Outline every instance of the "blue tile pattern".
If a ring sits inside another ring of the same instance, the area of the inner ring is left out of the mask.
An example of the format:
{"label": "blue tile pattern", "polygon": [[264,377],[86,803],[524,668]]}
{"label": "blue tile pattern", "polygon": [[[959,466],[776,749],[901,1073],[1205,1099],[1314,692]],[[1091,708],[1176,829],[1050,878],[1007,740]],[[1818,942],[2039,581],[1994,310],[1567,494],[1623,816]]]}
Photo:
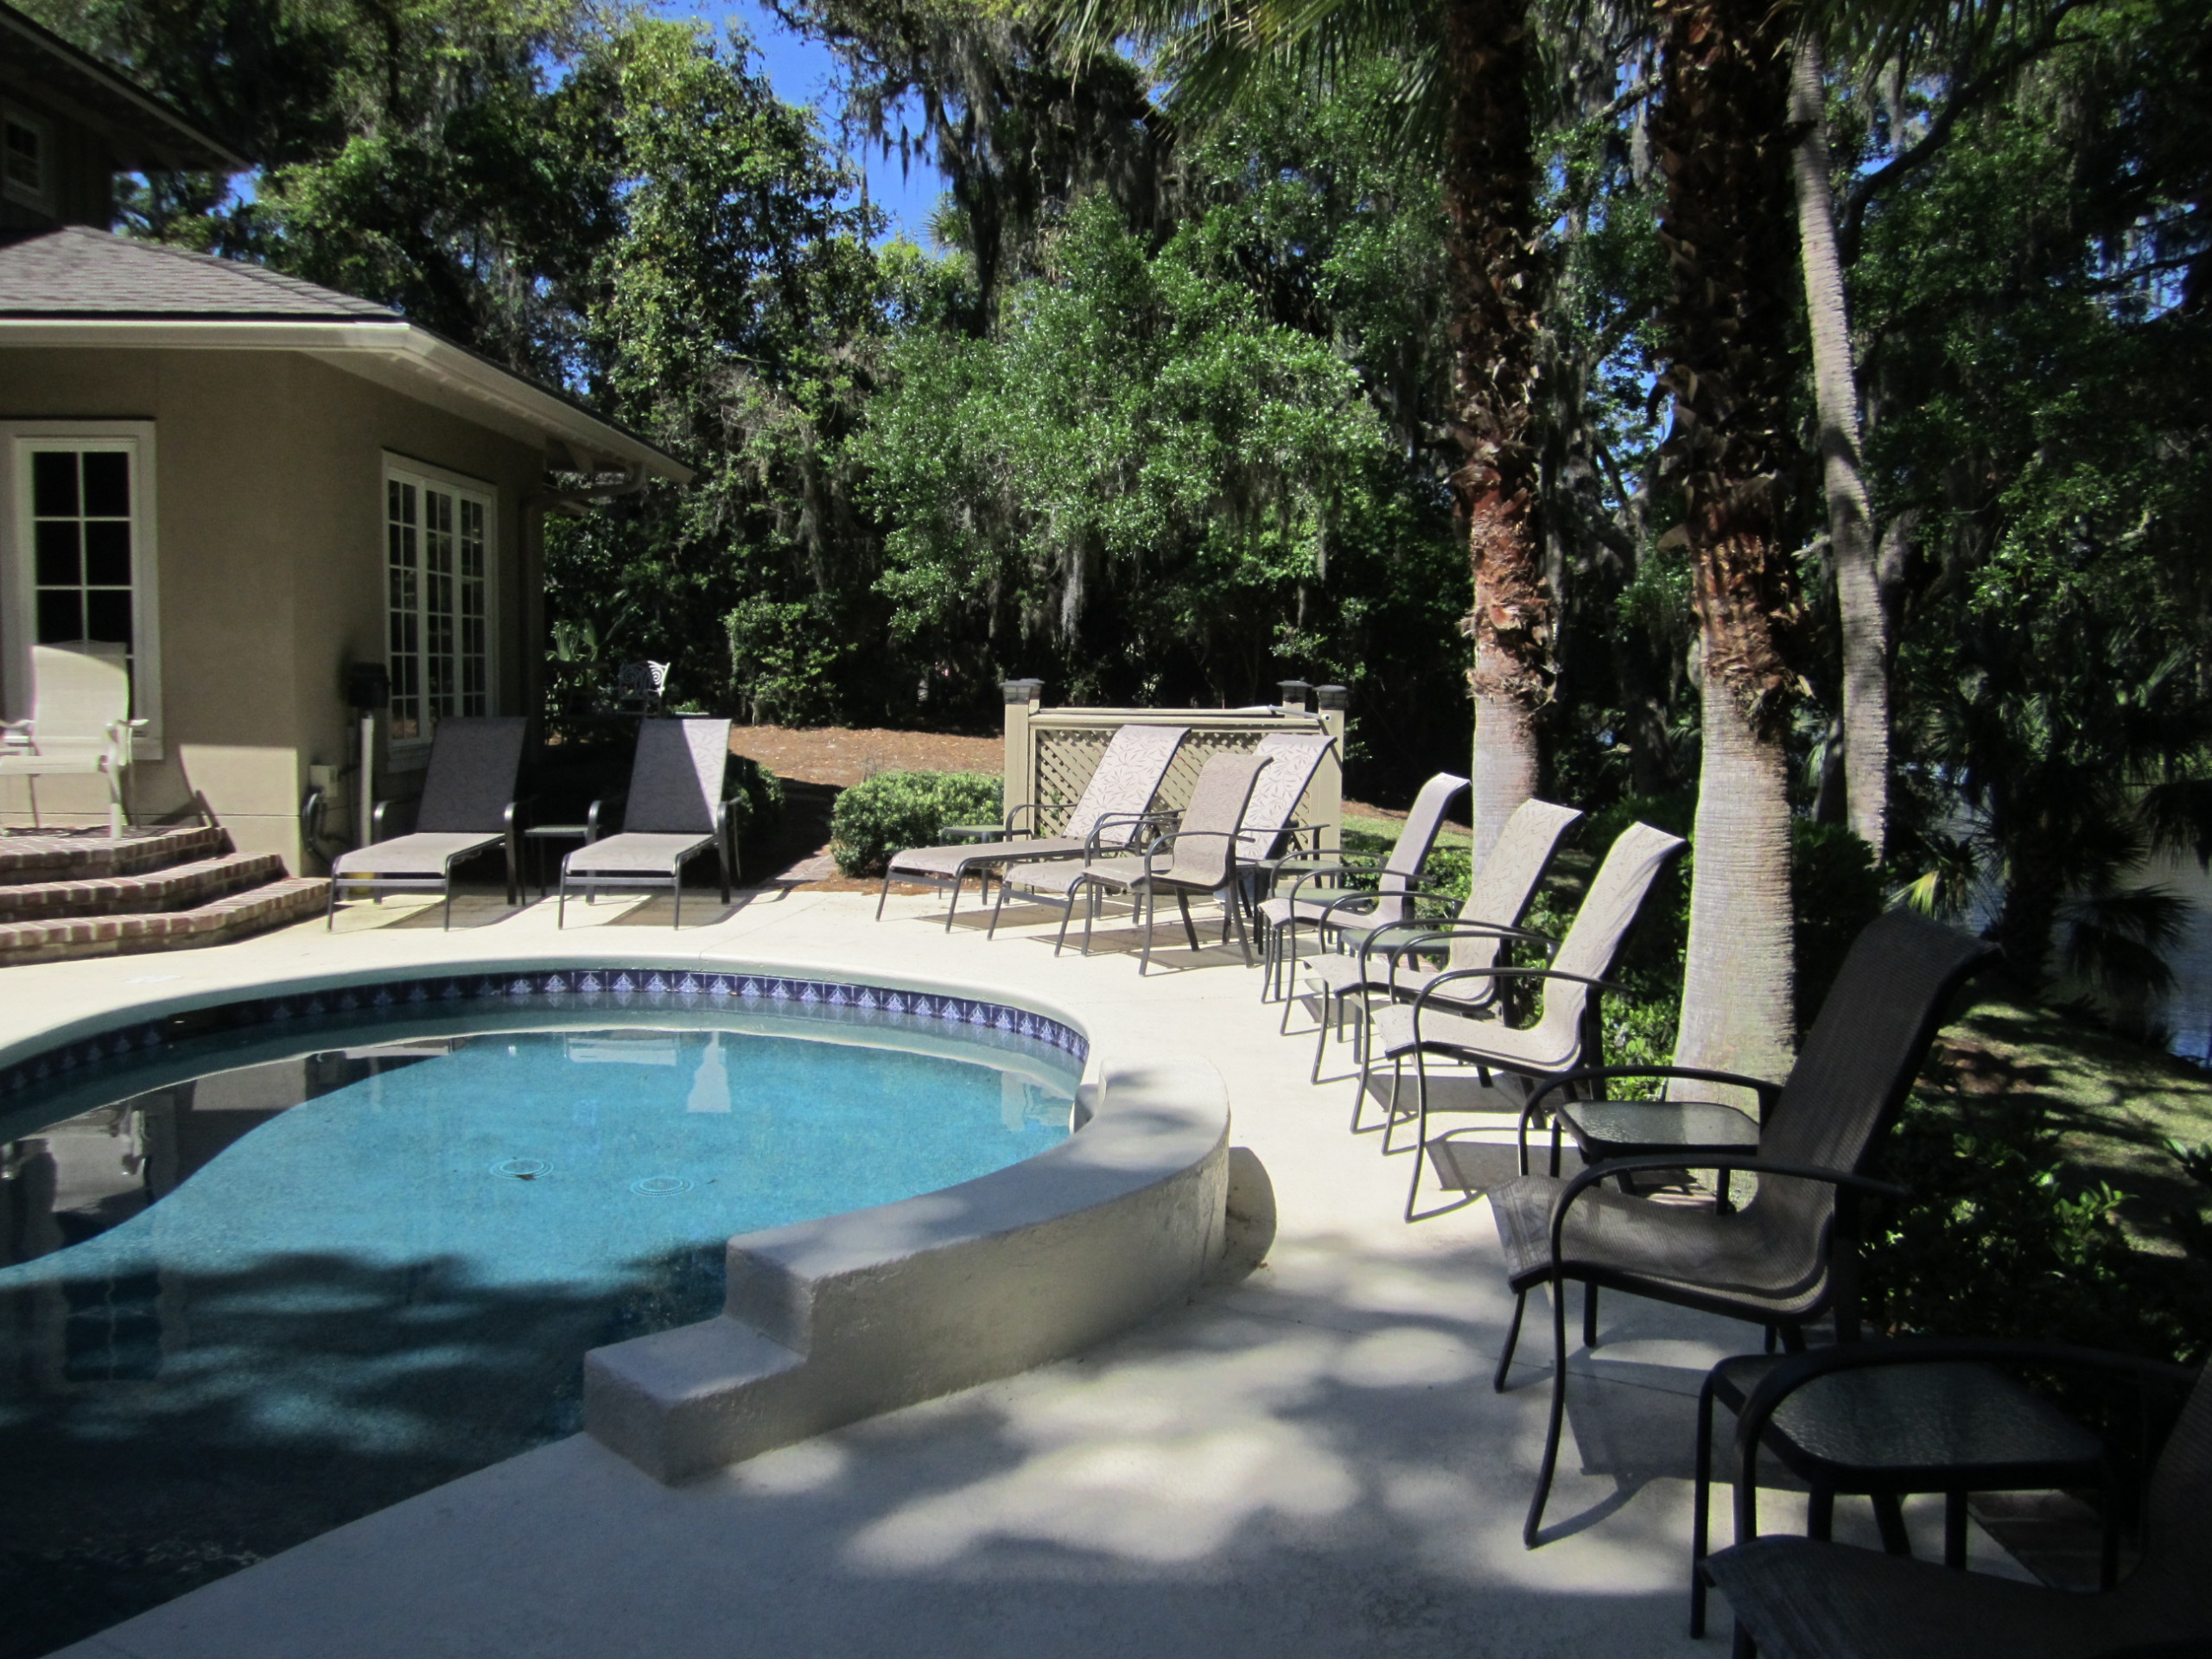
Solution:
{"label": "blue tile pattern", "polygon": [[265,996],[125,1025],[37,1052],[0,1069],[0,1097],[13,1096],[99,1063],[161,1048],[180,1039],[302,1019],[326,1019],[355,1012],[371,1016],[428,1004],[499,1003],[530,998],[536,1006],[567,1009],[729,1008],[910,1030],[963,1027],[962,1036],[981,1033],[1059,1051],[1080,1066],[1088,1055],[1087,1039],[1068,1025],[1028,1010],[957,995],[771,975],[610,966],[407,978]]}

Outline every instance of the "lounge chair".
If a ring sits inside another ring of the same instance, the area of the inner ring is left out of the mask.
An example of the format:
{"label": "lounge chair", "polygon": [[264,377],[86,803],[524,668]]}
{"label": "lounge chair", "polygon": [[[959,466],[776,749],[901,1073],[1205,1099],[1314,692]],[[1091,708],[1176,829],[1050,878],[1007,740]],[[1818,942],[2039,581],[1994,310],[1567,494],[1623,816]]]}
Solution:
{"label": "lounge chair", "polygon": [[[2175,1659],[2212,1655],[2212,1532],[2203,1522],[2212,1495],[2212,1385],[2200,1371],[2148,1477],[2142,1557],[2129,1578],[2099,1594],[2070,1592],[1810,1539],[1755,1536],[1756,1457],[1769,1426],[1797,1391],[1846,1372],[1905,1365],[2018,1364],[2048,1371],[2101,1371],[2164,1391],[2188,1373],[2155,1362],[2037,1343],[1933,1339],[1827,1349],[1788,1361],[1755,1390],[1738,1427],[1738,1521],[1742,1541],[1701,1563],[1701,1575],[1726,1597],[1736,1617],[1738,1651],[1778,1659]],[[1909,1424],[1898,1428],[1919,1434],[1951,1425]]]}
{"label": "lounge chair", "polygon": [[998,902],[1002,909],[1007,893],[1018,887],[1064,908],[1054,955],[1063,947],[1070,919],[1077,903],[1087,906],[1083,950],[1087,956],[1098,901],[1116,893],[1132,898],[1144,919],[1144,943],[1139,971],[1148,972],[1158,900],[1162,892],[1174,894],[1192,950],[1201,948],[1187,903],[1192,893],[1217,895],[1224,906],[1224,941],[1234,925],[1243,944],[1245,963],[1251,965],[1251,953],[1238,893],[1241,875],[1236,855],[1246,811],[1258,779],[1278,762],[1256,752],[1222,752],[1209,758],[1175,830],[1155,839],[1144,855],[1078,864],[1059,861],[1010,867],[1003,874]]}
{"label": "lounge chair", "polygon": [[[1287,996],[1298,932],[1304,928],[1355,940],[1372,929],[1405,919],[1412,912],[1405,895],[1414,887],[1450,805],[1471,786],[1466,778],[1440,773],[1422,785],[1393,850],[1382,861],[1341,854],[1310,864],[1301,860],[1284,867],[1294,874],[1290,891],[1268,896],[1259,906],[1268,971],[1262,981],[1262,1000],[1274,995],[1278,982]],[[1376,891],[1348,893],[1330,885],[1349,876],[1375,878]]]}
{"label": "lounge chair", "polygon": [[20,776],[29,781],[34,821],[37,816],[35,779],[45,775],[103,775],[107,782],[110,838],[120,838],[124,823],[121,779],[132,758],[133,734],[149,722],[130,718],[130,690],[125,645],[105,641],[31,646],[34,687],[33,715],[27,721],[0,721],[0,777]]}
{"label": "lounge chair", "polygon": [[[1754,1154],[1706,1154],[1693,1149],[1598,1162],[1568,1179],[1525,1173],[1489,1192],[1516,1306],[1493,1384],[1503,1390],[1529,1290],[1546,1283],[1552,1297],[1555,1340],[1550,1429],[1523,1535],[1533,1547],[1556,1462],[1564,1412],[1567,1370],[1565,1285],[1570,1278],[1586,1286],[1585,1343],[1595,1343],[1595,1289],[1608,1286],[1683,1306],[1779,1327],[1795,1344],[1804,1325],[1834,1307],[1840,1340],[1856,1338],[1854,1207],[1842,1195],[1897,1192],[1866,1173],[1961,985],[1994,957],[1992,947],[1908,911],[1891,910],[1860,932],[1764,1120]],[[1739,1210],[1662,1203],[1599,1186],[1599,1181],[1682,1166],[1760,1175],[1755,1196]],[[1682,1077],[1766,1090],[1761,1081],[1675,1067],[1597,1067],[1580,1073],[1582,1079]]]}
{"label": "lounge chair", "polygon": [[[572,886],[583,891],[588,903],[604,888],[630,892],[671,890],[675,912],[672,925],[679,927],[683,870],[685,863],[711,849],[717,856],[722,901],[729,903],[738,861],[729,807],[723,792],[732,721],[722,718],[644,719],[640,723],[629,786],[622,799],[622,832],[588,842],[567,855],[563,862],[556,928],[565,925],[565,903]],[[594,804],[594,820],[609,802]]]}
{"label": "lounge chair", "polygon": [[[1318,1083],[1335,1008],[1338,1027],[1355,998],[1358,1000],[1360,1053],[1370,1052],[1365,1030],[1370,996],[1395,1000],[1416,997],[1445,971],[1479,969],[1494,965],[1498,950],[1508,939],[1523,939],[1549,952],[1554,943],[1518,927],[1566,831],[1582,817],[1580,810],[1532,798],[1516,809],[1452,920],[1409,918],[1374,927],[1347,950],[1326,951],[1304,960],[1305,984],[1319,997],[1319,1024],[1313,1076]],[[1484,976],[1465,982],[1468,995],[1443,1003],[1452,1012],[1473,1014],[1491,1006],[1499,994],[1499,981]],[[1415,964],[1421,952],[1440,946],[1446,948],[1442,970],[1423,970]],[[1403,895],[1408,905],[1448,900],[1446,895],[1413,888]],[[1366,1090],[1364,1063],[1360,1100],[1355,1103],[1353,1127],[1356,1132]],[[1285,998],[1285,1030],[1292,1000]]]}
{"label": "lounge chair", "polygon": [[1102,852],[1117,852],[1135,842],[1147,823],[1153,799],[1189,728],[1131,724],[1118,728],[1058,837],[1035,836],[1041,808],[1035,803],[1019,804],[1007,811],[1001,841],[903,850],[889,859],[876,913],[880,920],[893,880],[904,880],[950,891],[944,926],[949,933],[963,883],[973,874],[981,886],[1001,866],[1051,860],[1097,857]]}
{"label": "lounge chair", "polygon": [[434,892],[442,895],[444,925],[449,929],[454,870],[461,864],[505,843],[509,904],[520,904],[518,782],[527,728],[523,717],[449,717],[435,728],[428,772],[416,808],[414,833],[382,839],[388,812],[398,803],[382,801],[372,810],[371,845],[343,853],[333,862],[325,924],[331,926],[343,887],[365,890],[375,899],[389,891]]}
{"label": "lounge chair", "polygon": [[[1376,1009],[1371,1016],[1361,1089],[1376,1058],[1388,1058],[1395,1065],[1389,1112],[1392,1128],[1402,1116],[1397,1104],[1405,1058],[1413,1057],[1416,1070],[1416,1143],[1406,1214],[1413,1219],[1425,1155],[1430,1102],[1427,1058],[1434,1053],[1474,1066],[1485,1082],[1493,1069],[1521,1077],[1529,1088],[1585,1066],[1599,1052],[1599,992],[1621,988],[1606,982],[1661,869],[1686,845],[1681,838],[1635,822],[1615,841],[1593,879],[1572,925],[1547,967],[1487,967],[1438,972],[1412,1001]],[[1515,1028],[1485,1010],[1471,1014],[1449,1011],[1447,1001],[1464,1001],[1477,982],[1509,979],[1541,981],[1542,1009],[1533,1025]]]}

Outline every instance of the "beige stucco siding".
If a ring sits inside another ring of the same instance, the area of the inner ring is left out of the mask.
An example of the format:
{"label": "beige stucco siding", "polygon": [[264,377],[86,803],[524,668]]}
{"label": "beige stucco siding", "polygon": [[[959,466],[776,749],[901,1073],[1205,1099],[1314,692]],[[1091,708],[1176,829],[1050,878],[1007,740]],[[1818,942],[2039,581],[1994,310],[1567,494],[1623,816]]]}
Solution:
{"label": "beige stucco siding", "polygon": [[[162,811],[202,792],[243,850],[281,852],[296,871],[302,865],[296,816],[310,765],[349,766],[353,724],[343,698],[346,664],[385,659],[383,470],[386,453],[485,482],[496,499],[493,626],[498,710],[531,713],[537,670],[537,538],[532,494],[543,476],[542,455],[526,445],[296,352],[32,350],[0,353],[0,418],[151,421],[163,728],[161,757],[134,768],[133,804],[142,811]],[[378,794],[409,792],[412,779],[392,772],[385,756]],[[20,822],[29,801],[12,781],[0,813]],[[41,807],[62,804],[65,779],[41,785]]]}

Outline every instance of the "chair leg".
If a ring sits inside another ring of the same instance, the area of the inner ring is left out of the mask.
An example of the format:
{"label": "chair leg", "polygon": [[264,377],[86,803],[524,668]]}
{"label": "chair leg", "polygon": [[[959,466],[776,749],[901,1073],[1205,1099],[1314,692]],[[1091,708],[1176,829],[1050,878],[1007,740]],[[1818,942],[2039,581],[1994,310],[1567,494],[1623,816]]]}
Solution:
{"label": "chair leg", "polygon": [[1526,1291],[1516,1292],[1514,1309],[1503,1347],[1493,1378],[1493,1391],[1501,1394],[1506,1391],[1508,1377],[1521,1333],[1525,1310]]}
{"label": "chair leg", "polygon": [[889,887],[892,882],[892,875],[887,866],[880,895],[875,919],[880,921],[887,899]]}
{"label": "chair leg", "polygon": [[451,875],[449,871],[447,877],[443,898],[443,911],[442,931],[449,931],[453,895]]}
{"label": "chair leg", "polygon": [[1583,1302],[1583,1334],[1586,1349],[1594,1350],[1599,1344],[1598,1335],[1599,1288],[1594,1282],[1586,1283]]}
{"label": "chair leg", "polygon": [[1309,1081],[1316,1084],[1319,1083],[1324,1056],[1330,1033],[1327,1014],[1331,993],[1325,988],[1322,993],[1321,1017],[1318,1022],[1316,1047]]}
{"label": "chair leg", "polygon": [[556,931],[560,931],[565,927],[565,905],[568,893],[569,877],[564,861],[559,884],[556,907]]}
{"label": "chair leg", "polygon": [[1147,973],[1151,957],[1156,918],[1158,893],[1155,887],[1148,880],[1146,884],[1144,938],[1140,968],[1141,977]]}
{"label": "chair leg", "polygon": [[1524,1548],[1535,1548],[1549,1490],[1555,1472],[1563,1427],[1567,1379],[1567,1318],[1564,1302],[1564,1279],[1554,1271],[1551,1287],[1554,1333],[1553,1389],[1546,1444],[1535,1486],[1523,1529]]}
{"label": "chair leg", "polygon": [[1833,1488],[1825,1485],[1815,1489],[1808,1497],[1807,1536],[1815,1541],[1833,1541],[1835,1492]]}
{"label": "chair leg", "polygon": [[1428,1100],[1424,1054],[1417,1048],[1414,1052],[1417,1074],[1416,1109],[1417,1119],[1416,1140],[1414,1150],[1414,1166],[1408,1192],[1405,1218],[1409,1224],[1414,1217],[1417,1195],[1426,1153],[1427,1139],[1426,1135]]}
{"label": "chair leg", "polygon": [[1910,1557],[1911,1553],[1909,1536],[1906,1533],[1897,1497],[1893,1494],[1874,1494],[1872,1500],[1884,1549],[1886,1554],[1895,1556]]}
{"label": "chair leg", "polygon": [[326,931],[329,932],[334,926],[334,912],[340,878],[334,873],[331,877],[327,894]]}
{"label": "chair leg", "polygon": [[1710,1472],[1713,1447],[1714,1381],[1709,1371],[1700,1390],[1695,1446],[1689,1635],[1695,1639],[1706,1635],[1707,1589],[1701,1567],[1710,1548]]}
{"label": "chair leg", "polygon": [[944,923],[944,931],[949,935],[961,892],[964,884],[964,873],[956,870],[951,886],[949,904]]}
{"label": "chair leg", "polygon": [[683,887],[683,874],[680,863],[673,871],[671,881],[673,894],[673,912],[672,928],[680,930],[681,900]]}
{"label": "chair leg", "polygon": [[1194,953],[1202,948],[1189,908],[1187,894],[1179,887],[1175,893],[1180,917],[1189,947]]}

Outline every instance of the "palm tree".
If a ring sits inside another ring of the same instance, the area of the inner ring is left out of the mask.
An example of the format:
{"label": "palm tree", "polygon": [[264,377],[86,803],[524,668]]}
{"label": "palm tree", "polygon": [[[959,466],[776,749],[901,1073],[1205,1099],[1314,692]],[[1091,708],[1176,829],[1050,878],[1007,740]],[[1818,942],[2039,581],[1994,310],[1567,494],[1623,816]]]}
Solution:
{"label": "palm tree", "polygon": [[1529,79],[1534,48],[1526,0],[1047,0],[1047,9],[1071,44],[1095,49],[1132,36],[1160,50],[1173,114],[1204,120],[1231,108],[1263,67],[1285,67],[1327,83],[1341,63],[1395,55],[1405,67],[1402,100],[1408,142],[1440,146],[1448,223],[1449,321],[1454,372],[1452,431],[1463,458],[1452,474],[1455,503],[1468,538],[1473,603],[1464,626],[1473,642],[1475,855],[1478,861],[1538,781],[1537,714],[1549,696],[1555,599],[1547,582],[1538,525],[1539,456],[1530,428],[1541,359],[1540,315],[1547,263],[1538,226]]}
{"label": "palm tree", "polygon": [[1692,560],[1703,729],[1703,762],[1694,830],[1694,862],[1678,1062],[1778,1077],[1788,1066],[1792,1027],[1792,919],[1784,717],[1801,682],[1794,660],[1802,601],[1782,521],[1783,499],[1800,458],[1790,421],[1791,165],[1787,141],[1789,38],[1769,0],[1661,0],[1662,94],[1653,131],[1668,184],[1661,230],[1674,277],[1664,318],[1672,362],[1662,379],[1675,402],[1667,459],[1684,516],[1670,537],[1687,543]]}

